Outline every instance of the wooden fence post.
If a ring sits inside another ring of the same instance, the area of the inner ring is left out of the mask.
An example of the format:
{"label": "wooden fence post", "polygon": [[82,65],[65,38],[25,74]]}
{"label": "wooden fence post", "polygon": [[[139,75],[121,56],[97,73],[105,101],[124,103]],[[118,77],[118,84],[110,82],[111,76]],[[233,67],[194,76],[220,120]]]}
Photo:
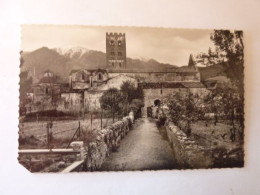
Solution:
{"label": "wooden fence post", "polygon": [[49,150],[50,148],[50,146],[49,141],[50,141],[49,138],[50,140],[49,135],[49,123],[48,121],[46,126],[47,136],[47,146]]}
{"label": "wooden fence post", "polygon": [[92,111],[91,113],[91,132],[92,130]]}
{"label": "wooden fence post", "polygon": [[79,128],[78,126],[79,130],[79,136],[78,134],[79,138],[80,141],[81,131],[80,120],[79,122]]}
{"label": "wooden fence post", "polygon": [[102,121],[103,113],[103,109],[101,107],[101,131],[103,127],[102,126]]}

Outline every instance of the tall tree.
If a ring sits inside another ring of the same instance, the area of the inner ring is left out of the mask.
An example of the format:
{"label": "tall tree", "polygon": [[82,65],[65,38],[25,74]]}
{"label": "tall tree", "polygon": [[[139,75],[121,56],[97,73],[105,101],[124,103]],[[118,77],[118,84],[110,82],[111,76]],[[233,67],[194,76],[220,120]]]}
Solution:
{"label": "tall tree", "polygon": [[129,104],[131,103],[133,99],[135,99],[137,95],[136,93],[137,91],[135,90],[137,90],[133,82],[129,81],[125,81],[125,83],[124,81],[120,88],[122,93],[126,96],[127,103]]}
{"label": "tall tree", "polygon": [[185,124],[185,130],[188,136],[191,134],[191,123],[196,120],[201,116],[201,103],[199,102],[199,98],[191,93],[179,94],[181,93],[177,93],[169,96],[164,99],[164,103],[167,107],[168,109],[168,113],[166,113],[177,126],[182,129],[183,128],[183,124]]}
{"label": "tall tree", "polygon": [[112,114],[113,120],[114,123],[115,113],[117,113],[121,110],[123,103],[123,101],[124,103],[126,98],[118,89],[114,88],[111,88],[104,92],[105,93],[101,96],[100,100],[101,108],[105,110],[110,110]]}
{"label": "tall tree", "polygon": [[226,69],[226,73],[228,77],[232,80],[235,85],[239,87],[240,91],[243,92],[243,81],[244,77],[243,73],[244,69],[244,51],[243,36],[243,32],[241,31],[219,30],[213,30],[215,31],[211,34],[210,38],[213,42],[215,46],[215,51],[210,50],[209,48],[208,54],[203,53],[198,55],[197,58],[199,62],[206,62],[203,64],[208,65],[212,65],[217,64],[221,62],[225,62],[222,64],[225,65]]}
{"label": "tall tree", "polygon": [[143,91],[141,88],[135,87],[135,84],[131,81],[125,81],[121,86],[121,91],[124,95],[126,98],[125,111],[126,113],[124,114],[128,114],[129,110],[129,108],[134,111],[135,114],[137,114],[137,113],[143,105]]}

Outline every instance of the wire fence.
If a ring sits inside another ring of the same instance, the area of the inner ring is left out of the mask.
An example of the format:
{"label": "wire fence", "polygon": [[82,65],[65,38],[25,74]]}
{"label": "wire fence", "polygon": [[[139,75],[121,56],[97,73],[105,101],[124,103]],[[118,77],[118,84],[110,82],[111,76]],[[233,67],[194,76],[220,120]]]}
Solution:
{"label": "wire fence", "polygon": [[55,139],[66,139],[72,137],[74,133],[77,129],[79,127],[79,123],[80,121],[81,131],[97,131],[102,129],[100,128],[104,128],[112,124],[113,122],[112,118],[103,118],[101,123],[101,118],[96,118],[92,119],[71,120],[67,121],[41,121],[30,122],[20,123],[19,126],[19,132],[20,136],[27,137],[33,137],[38,139],[41,141],[46,141],[48,132],[48,124],[51,122],[52,124],[50,129],[49,127],[49,131],[51,131],[52,135]]}

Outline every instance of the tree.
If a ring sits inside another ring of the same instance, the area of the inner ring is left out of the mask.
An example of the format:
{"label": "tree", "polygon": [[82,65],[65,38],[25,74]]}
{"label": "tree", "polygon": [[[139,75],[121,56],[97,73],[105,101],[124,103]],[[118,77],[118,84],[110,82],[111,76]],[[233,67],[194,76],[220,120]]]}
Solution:
{"label": "tree", "polygon": [[[22,71],[24,72],[20,72],[20,86],[19,90],[20,96],[20,104],[24,106],[25,103],[26,105],[26,101],[27,97],[26,94],[29,90],[31,87],[33,80],[32,82],[32,77],[29,77],[28,75],[28,71]],[[21,51],[20,54],[20,69],[24,63],[24,60],[22,56],[23,51]]]}
{"label": "tree", "polygon": [[133,99],[135,99],[136,95],[136,87],[135,87],[133,82],[129,81],[124,81],[120,88],[122,93],[126,96],[127,103],[130,104]]}
{"label": "tree", "polygon": [[142,104],[143,96],[143,92],[141,88],[135,87],[134,83],[130,81],[124,81],[120,88],[121,90],[121,91],[126,98],[126,113],[128,113],[129,109],[130,108],[135,111],[135,113],[137,112]]}
{"label": "tree", "polygon": [[213,30],[215,31],[211,34],[210,38],[213,42],[215,46],[215,51],[210,50],[209,48],[208,54],[202,53],[197,56],[198,61],[208,66],[221,63],[225,66],[226,70],[227,77],[228,77],[232,80],[235,85],[239,87],[240,91],[240,93],[243,93],[243,81],[244,77],[243,73],[244,69],[243,63],[244,65],[244,46],[242,38],[243,38],[243,32],[241,31],[219,30]]}
{"label": "tree", "polygon": [[236,31],[232,32],[228,30],[215,30],[213,34],[211,34],[211,39],[216,47],[218,49],[224,53],[227,60],[226,67],[227,76],[234,81],[234,82],[243,92],[243,81],[244,77],[243,73],[244,69],[244,45],[242,40],[243,36],[243,32],[241,31]]}
{"label": "tree", "polygon": [[209,66],[221,63],[223,63],[225,60],[224,56],[225,57],[221,52],[220,54],[219,49],[216,49],[216,51],[213,51],[209,46],[208,52],[207,54],[203,53],[201,53],[196,56],[197,60],[197,63],[200,63],[206,66]]}
{"label": "tree", "polygon": [[183,121],[186,125],[184,127],[188,136],[191,134],[191,122],[192,122],[199,119],[197,118],[200,118],[202,109],[201,108],[199,100],[199,97],[197,97],[191,93],[189,93],[191,92],[183,94],[177,93],[167,97],[164,101],[168,109],[168,113],[167,113],[170,117],[173,123],[175,123],[178,127],[182,129],[182,125]]}
{"label": "tree", "polygon": [[20,101],[21,101],[20,103],[24,102],[26,99],[26,94],[29,90],[31,88],[32,82],[32,77],[30,77],[28,76],[28,72],[26,71],[22,72],[21,72],[19,76],[20,76],[20,90],[19,88],[20,96]]}
{"label": "tree", "polygon": [[243,111],[244,105],[238,90],[234,85],[233,87],[227,88],[218,88],[212,91],[209,95],[204,98],[204,103],[205,107],[204,110],[205,113],[209,112],[213,112],[215,117],[215,125],[216,125],[218,121],[218,117],[221,113],[221,116],[225,117],[225,119],[229,120],[231,125],[230,133],[230,137],[231,141],[235,141],[235,137],[236,133],[238,130],[235,125],[235,120],[238,119],[240,126],[241,131],[239,133],[241,138],[242,138],[244,130],[244,115]]}
{"label": "tree", "polygon": [[115,113],[118,113],[121,109],[123,105],[123,104],[126,100],[126,98],[118,89],[114,88],[111,88],[104,92],[105,93],[101,96],[100,100],[101,108],[105,110],[110,110],[112,114],[113,118],[113,123],[114,121]]}
{"label": "tree", "polygon": [[230,121],[231,126],[230,133],[230,139],[231,141],[235,141],[235,136],[238,130],[235,125],[235,120],[238,119],[239,121],[241,130],[240,135],[243,135],[244,129],[244,118],[243,107],[244,109],[243,101],[240,96],[237,88],[234,87],[230,89],[224,89],[222,93],[222,104],[223,108],[222,109],[224,112],[226,116]]}

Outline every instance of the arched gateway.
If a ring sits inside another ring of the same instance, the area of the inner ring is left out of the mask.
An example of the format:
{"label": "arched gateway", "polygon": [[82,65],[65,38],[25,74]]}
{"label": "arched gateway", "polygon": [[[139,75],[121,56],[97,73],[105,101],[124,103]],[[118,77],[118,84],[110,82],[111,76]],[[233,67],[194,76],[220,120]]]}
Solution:
{"label": "arched gateway", "polygon": [[197,95],[202,96],[206,94],[208,90],[206,88],[201,82],[164,82],[156,83],[139,83],[138,86],[143,89],[144,99],[144,105],[143,114],[142,112],[143,117],[151,116],[151,112],[150,108],[154,106],[158,106],[161,104],[161,100],[163,100],[163,99],[171,94],[178,93],[188,93],[190,92],[194,94],[199,94]]}

